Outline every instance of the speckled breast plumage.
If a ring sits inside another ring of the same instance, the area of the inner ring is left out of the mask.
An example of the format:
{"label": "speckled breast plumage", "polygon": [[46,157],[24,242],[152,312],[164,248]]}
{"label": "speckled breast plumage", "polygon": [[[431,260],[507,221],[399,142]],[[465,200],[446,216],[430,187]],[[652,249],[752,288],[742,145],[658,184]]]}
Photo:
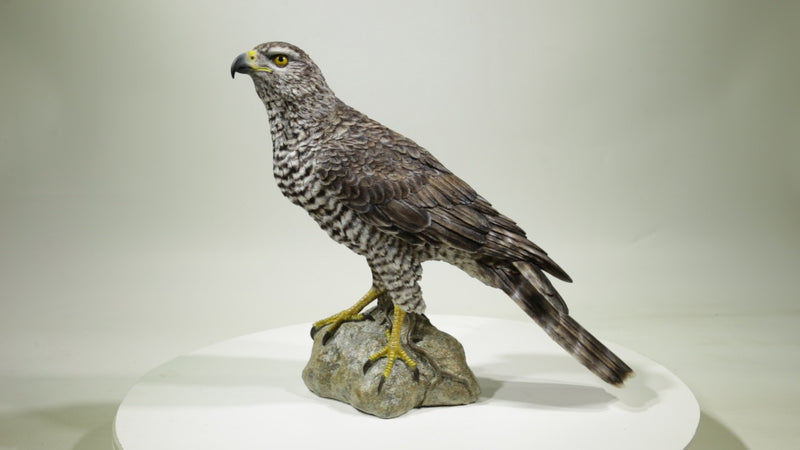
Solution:
{"label": "speckled breast plumage", "polygon": [[[331,115],[324,124],[312,123],[292,114],[292,108],[285,105],[279,100],[270,99],[266,91],[258,93],[264,100],[268,110],[273,147],[273,174],[281,193],[293,203],[304,208],[308,213],[331,238],[368,259],[373,275],[374,287],[391,293],[392,300],[408,311],[421,313],[425,308],[417,282],[421,275],[420,262],[435,257],[436,252],[428,245],[414,247],[364,221],[351,209],[346,207],[320,178],[320,174],[315,168],[315,149],[323,148],[339,137],[351,132],[355,120],[370,120],[343,104],[338,105],[340,114],[350,116]],[[398,277],[398,273],[410,275],[411,284]]]}

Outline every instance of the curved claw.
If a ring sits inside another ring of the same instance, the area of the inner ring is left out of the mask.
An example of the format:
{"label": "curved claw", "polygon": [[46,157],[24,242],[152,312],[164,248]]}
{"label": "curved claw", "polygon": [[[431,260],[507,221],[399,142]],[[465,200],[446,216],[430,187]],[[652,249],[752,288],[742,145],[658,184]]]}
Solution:
{"label": "curved claw", "polygon": [[380,378],[381,378],[379,382],[377,390],[379,394],[381,392],[384,385],[387,378],[382,374],[381,373]]}
{"label": "curved claw", "polygon": [[369,370],[374,364],[377,360],[374,360],[368,359],[365,363],[363,367],[363,374],[366,375]]}
{"label": "curved claw", "polygon": [[[334,335],[336,331],[339,327],[334,325],[329,329],[325,331],[322,337],[322,345],[326,345]],[[312,326],[310,333],[311,338],[314,339],[317,334],[325,328],[325,326],[318,327],[316,326]]]}
{"label": "curved claw", "polygon": [[[379,393],[382,392],[383,387],[387,379],[386,375],[382,373],[379,376],[380,379],[377,390]],[[412,378],[417,384],[420,380],[420,373],[419,369],[415,367],[412,372]],[[373,365],[374,361],[368,360],[364,366],[364,372],[365,376],[371,366]]]}
{"label": "curved claw", "polygon": [[334,336],[335,330],[336,329],[334,329],[326,331],[322,338],[322,346],[327,345],[328,341]]}

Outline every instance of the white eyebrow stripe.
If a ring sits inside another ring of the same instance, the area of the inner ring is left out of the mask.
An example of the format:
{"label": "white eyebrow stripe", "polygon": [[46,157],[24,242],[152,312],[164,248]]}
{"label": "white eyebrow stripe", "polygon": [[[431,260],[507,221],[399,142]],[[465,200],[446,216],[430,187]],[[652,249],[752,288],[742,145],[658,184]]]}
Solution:
{"label": "white eyebrow stripe", "polygon": [[280,46],[273,46],[268,49],[267,54],[285,54],[294,56],[298,56],[296,52],[294,52],[291,48]]}

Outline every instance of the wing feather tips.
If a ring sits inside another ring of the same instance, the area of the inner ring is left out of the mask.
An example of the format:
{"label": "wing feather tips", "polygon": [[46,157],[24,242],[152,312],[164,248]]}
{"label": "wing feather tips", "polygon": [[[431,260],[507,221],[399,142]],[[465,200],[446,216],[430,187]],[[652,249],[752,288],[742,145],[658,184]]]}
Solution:
{"label": "wing feather tips", "polygon": [[537,267],[531,263],[521,262],[516,262],[512,264],[528,282],[532,284],[535,289],[545,298],[550,302],[553,307],[561,313],[568,314],[568,307],[566,303],[547,278],[545,274]]}
{"label": "wing feather tips", "polygon": [[524,263],[533,264],[546,272],[559,279],[566,282],[572,282],[571,277],[543,250],[522,235],[510,233],[503,229],[493,227],[487,235],[486,245],[481,249],[481,253],[494,258],[516,263]]}

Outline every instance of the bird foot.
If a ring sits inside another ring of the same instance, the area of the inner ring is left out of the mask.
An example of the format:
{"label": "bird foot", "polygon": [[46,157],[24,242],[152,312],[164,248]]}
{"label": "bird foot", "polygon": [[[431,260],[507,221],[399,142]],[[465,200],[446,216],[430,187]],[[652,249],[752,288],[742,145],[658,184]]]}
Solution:
{"label": "bird foot", "polygon": [[312,339],[324,327],[329,326],[322,338],[323,345],[325,345],[338,329],[342,323],[350,321],[358,321],[363,320],[369,316],[359,313],[370,303],[383,294],[383,290],[378,290],[371,288],[355,305],[329,317],[318,321],[313,324],[310,332]]}
{"label": "bird foot", "polygon": [[391,331],[386,330],[387,344],[384,348],[370,356],[363,367],[364,375],[380,358],[386,358],[386,362],[378,387],[378,391],[380,392],[393,370],[396,360],[402,360],[412,372],[413,380],[419,382],[419,370],[417,366],[417,362],[412,359],[403,348],[401,342],[401,329],[406,313],[396,305],[394,307],[394,314]]}

